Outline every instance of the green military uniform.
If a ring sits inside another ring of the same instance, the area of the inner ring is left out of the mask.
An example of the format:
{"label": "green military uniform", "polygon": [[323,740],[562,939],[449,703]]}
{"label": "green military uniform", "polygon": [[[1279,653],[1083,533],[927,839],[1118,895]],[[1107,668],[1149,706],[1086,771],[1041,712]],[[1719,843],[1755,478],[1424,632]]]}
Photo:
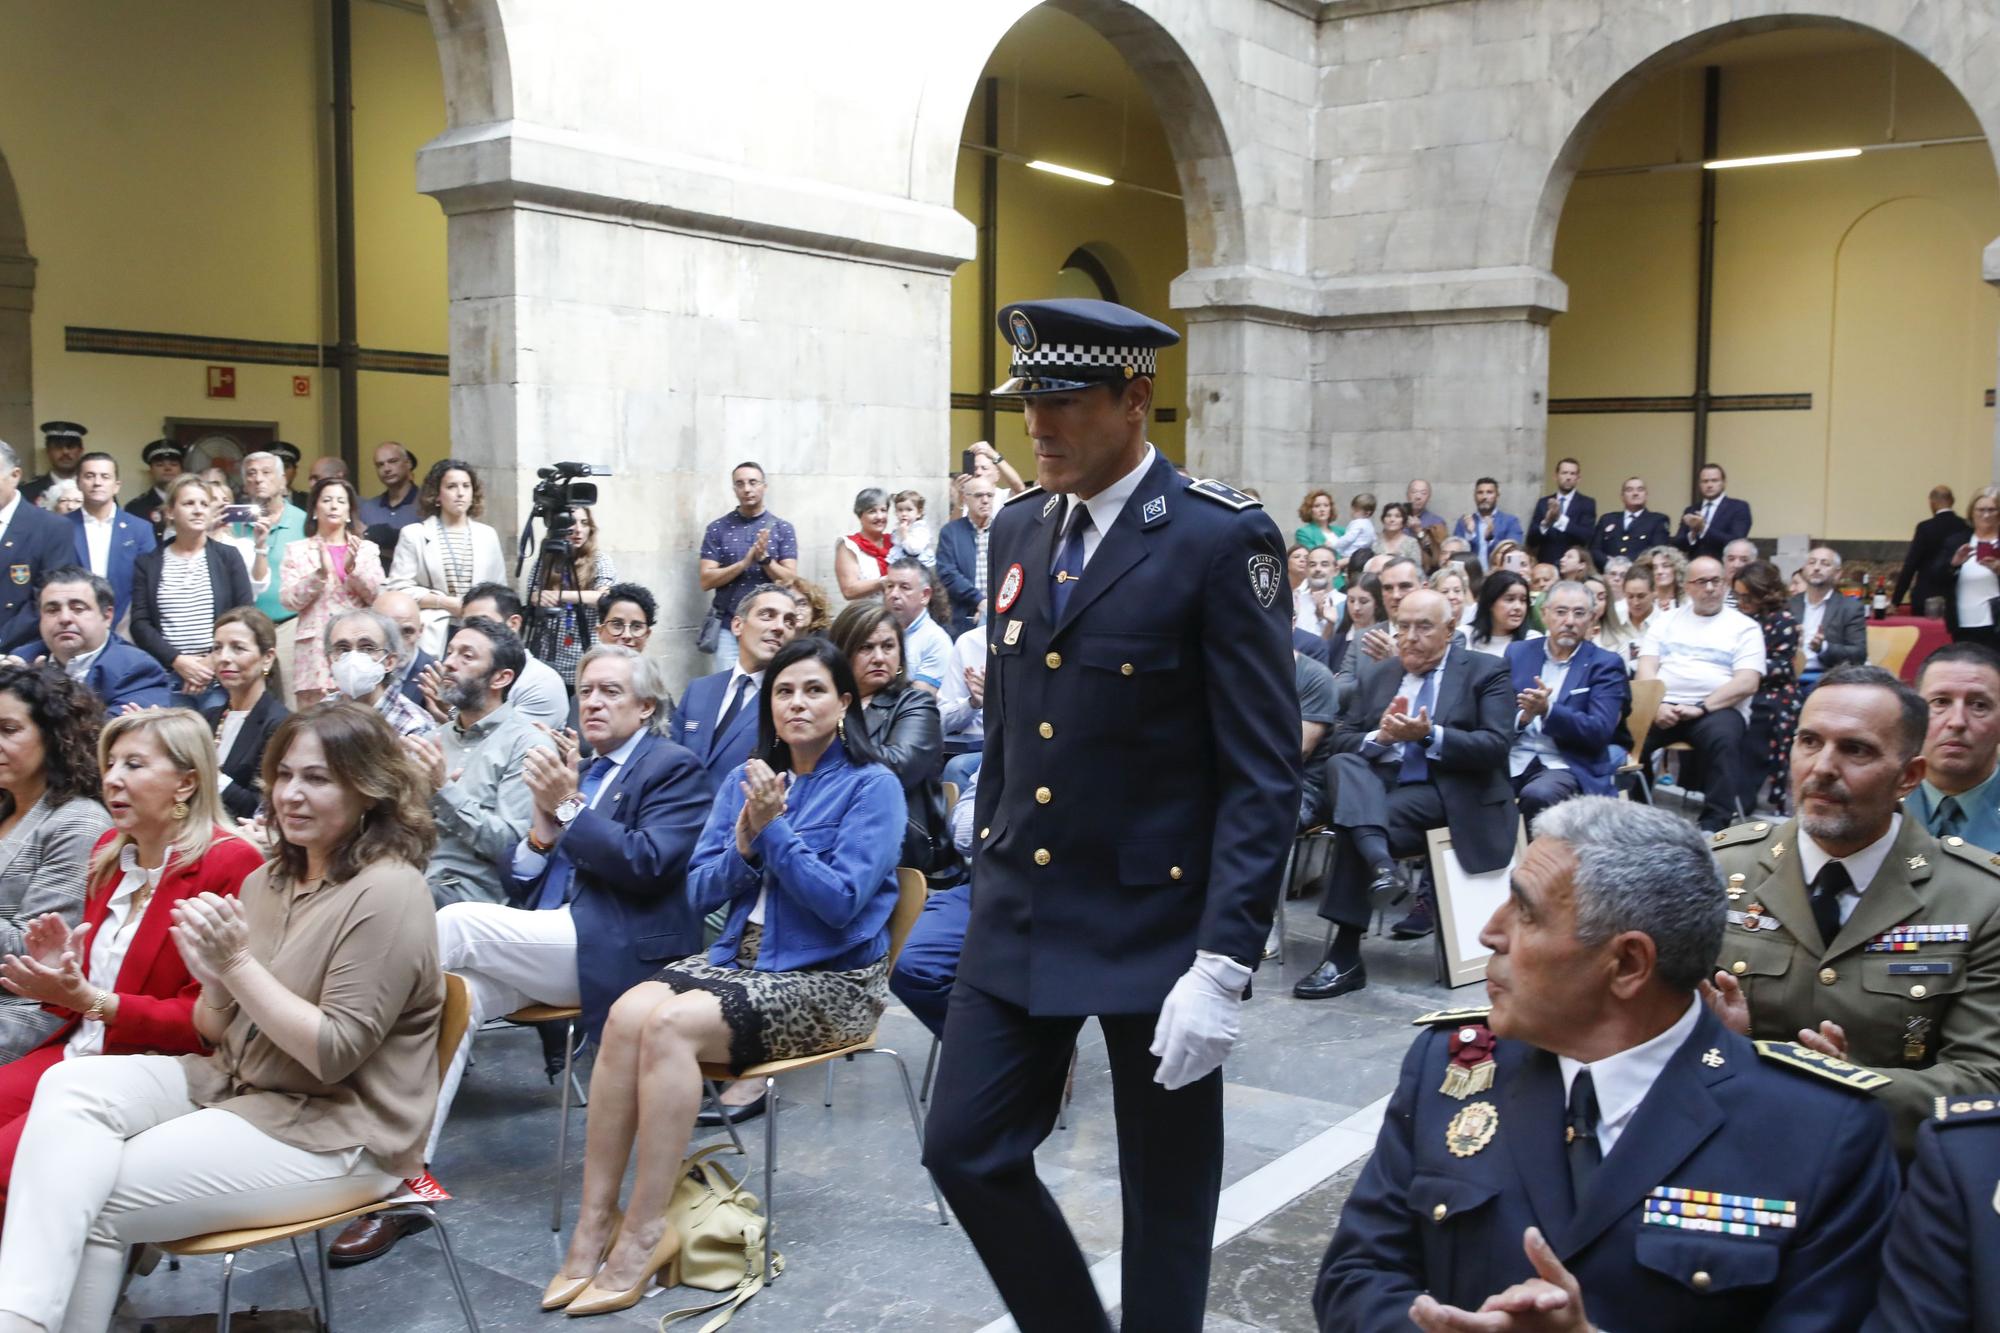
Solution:
{"label": "green military uniform", "polygon": [[1746,823],[1714,835],[1714,851],[1728,882],[1729,914],[1718,967],[1738,979],[1748,999],[1753,1038],[1787,1041],[1829,1019],[1846,1032],[1848,1060],[1890,1077],[1876,1093],[1890,1109],[1899,1153],[1907,1156],[1935,1097],[2000,1091],[2000,857],[1954,836],[1940,842],[1907,813],[1888,855],[1832,942],[1820,939],[1797,849],[1803,833],[1796,821]]}

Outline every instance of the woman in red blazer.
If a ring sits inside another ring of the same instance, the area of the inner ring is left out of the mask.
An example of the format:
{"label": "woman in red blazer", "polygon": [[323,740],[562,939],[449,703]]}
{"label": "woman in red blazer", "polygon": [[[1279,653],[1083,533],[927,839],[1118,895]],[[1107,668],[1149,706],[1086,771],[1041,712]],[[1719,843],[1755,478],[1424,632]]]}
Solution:
{"label": "woman in red blazer", "polygon": [[97,747],[105,804],[114,824],[93,849],[83,922],[73,931],[55,913],[36,918],[25,928],[26,953],[0,958],[0,988],[40,1002],[69,1020],[39,1047],[0,1067],[0,1205],[35,1089],[43,1073],[65,1059],[152,1052],[189,1054],[203,1049],[191,1016],[200,991],[168,935],[174,904],[200,893],[233,894],[264,859],[258,849],[224,827],[213,741],[200,715],[185,709],[157,709],[121,716],[104,727]]}

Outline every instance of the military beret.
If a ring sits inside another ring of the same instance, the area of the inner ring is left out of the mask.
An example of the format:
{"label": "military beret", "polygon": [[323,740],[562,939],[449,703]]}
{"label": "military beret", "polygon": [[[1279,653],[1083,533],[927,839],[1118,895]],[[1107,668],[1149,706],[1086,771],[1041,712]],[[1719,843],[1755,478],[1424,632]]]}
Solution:
{"label": "military beret", "polygon": [[1057,299],[1013,303],[1003,306],[997,314],[998,328],[1013,350],[1009,379],[993,391],[995,396],[1019,397],[1075,391],[1095,384],[1122,383],[1137,376],[1157,374],[1157,350],[1177,344],[1181,337],[1171,327],[1119,304],[1094,299]]}
{"label": "military beret", "polygon": [[74,422],[57,420],[42,423],[38,429],[49,440],[72,439],[79,441],[88,433],[86,427]]}
{"label": "military beret", "polygon": [[162,438],[152,441],[143,447],[141,453],[143,462],[149,464],[164,458],[171,458],[178,462],[185,458],[186,450],[182,445],[172,439]]}

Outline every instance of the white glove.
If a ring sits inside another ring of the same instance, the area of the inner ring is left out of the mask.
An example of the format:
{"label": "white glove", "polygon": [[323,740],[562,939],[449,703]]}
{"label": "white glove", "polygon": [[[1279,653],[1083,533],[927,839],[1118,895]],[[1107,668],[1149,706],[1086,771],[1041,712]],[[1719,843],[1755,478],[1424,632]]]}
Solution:
{"label": "white glove", "polygon": [[1239,1035],[1242,997],[1252,975],[1250,968],[1219,954],[1199,951],[1189,970],[1173,986],[1162,1007],[1149,1052],[1161,1060],[1154,1079],[1170,1091],[1192,1084],[1220,1067]]}

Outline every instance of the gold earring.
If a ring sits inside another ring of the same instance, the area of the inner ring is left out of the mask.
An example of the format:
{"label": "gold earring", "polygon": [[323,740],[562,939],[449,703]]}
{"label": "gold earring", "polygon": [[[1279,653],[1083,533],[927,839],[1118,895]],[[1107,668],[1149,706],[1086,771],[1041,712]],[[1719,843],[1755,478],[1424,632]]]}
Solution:
{"label": "gold earring", "polygon": [[185,801],[177,801],[172,809],[172,818],[177,821],[184,821],[190,813],[190,805]]}
{"label": "gold earring", "polygon": [[844,743],[846,738],[845,735],[844,716],[837,721],[837,731],[839,739]]}

